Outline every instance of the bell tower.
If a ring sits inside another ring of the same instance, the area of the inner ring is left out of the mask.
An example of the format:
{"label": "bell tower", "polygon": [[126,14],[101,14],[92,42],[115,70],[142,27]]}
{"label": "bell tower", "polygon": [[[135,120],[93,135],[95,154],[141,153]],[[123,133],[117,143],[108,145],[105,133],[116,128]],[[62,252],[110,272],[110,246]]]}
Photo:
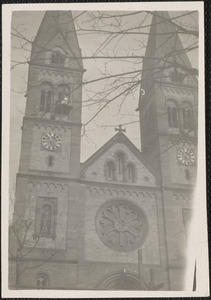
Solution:
{"label": "bell tower", "polygon": [[179,290],[184,283],[185,268],[187,260],[186,253],[186,249],[188,238],[188,231],[192,214],[193,198],[193,193],[195,184],[197,167],[197,139],[198,93],[196,71],[192,67],[187,55],[188,50],[182,43],[179,36],[176,24],[172,22],[167,12],[155,12],[154,11],[145,55],[143,62],[143,67],[141,89],[139,107],[140,117],[141,139],[142,154],[155,170],[160,174],[161,182],[162,205],[158,211],[158,218],[163,225],[164,240],[159,243],[166,251],[167,256],[166,267],[166,271],[168,269],[170,290]]}
{"label": "bell tower", "polygon": [[[81,57],[81,51],[78,43],[71,11],[47,11],[45,14],[33,44],[29,65],[29,69],[25,115],[23,119],[22,132],[21,152],[16,184],[16,200],[14,210],[14,226],[11,242],[15,244],[12,248],[16,263],[16,271],[10,274],[16,273],[16,285],[20,286],[33,284],[36,288],[43,282],[47,282],[51,272],[52,286],[71,286],[76,279],[76,263],[81,255],[80,236],[82,222],[78,225],[81,216],[80,211],[80,141],[82,97],[82,78],[84,70]],[[60,278],[59,273],[62,268],[64,278]],[[65,267],[62,267],[65,261]]]}
{"label": "bell tower", "polygon": [[25,117],[23,123],[22,147],[19,173],[44,174],[53,174],[58,176],[78,178],[79,174],[80,158],[80,140],[82,89],[82,76],[84,71],[81,58],[81,54],[75,30],[71,12],[55,11],[48,11],[44,17],[32,46],[31,58],[29,64],[29,70],[26,107]]}
{"label": "bell tower", "polygon": [[142,91],[139,104],[141,133],[142,152],[151,165],[161,174],[164,182],[169,185],[192,185],[195,181],[196,174],[197,142],[197,113],[198,109],[197,102],[198,97],[196,71],[192,67],[187,55],[187,50],[183,45],[178,34],[176,25],[171,22],[167,12],[155,12],[152,17],[152,21],[145,57],[143,61],[142,86]]}

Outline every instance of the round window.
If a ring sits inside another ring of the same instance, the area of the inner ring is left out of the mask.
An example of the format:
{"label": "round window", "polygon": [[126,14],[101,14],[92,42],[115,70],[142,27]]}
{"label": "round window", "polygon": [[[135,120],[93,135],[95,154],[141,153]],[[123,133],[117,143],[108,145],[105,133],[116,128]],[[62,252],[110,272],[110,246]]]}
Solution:
{"label": "round window", "polygon": [[97,213],[96,218],[96,230],[101,240],[105,245],[114,250],[122,252],[131,251],[136,249],[140,247],[144,242],[146,238],[148,231],[148,224],[147,219],[144,213],[140,208],[140,207],[131,202],[124,200],[113,200],[105,203],[100,207]]}

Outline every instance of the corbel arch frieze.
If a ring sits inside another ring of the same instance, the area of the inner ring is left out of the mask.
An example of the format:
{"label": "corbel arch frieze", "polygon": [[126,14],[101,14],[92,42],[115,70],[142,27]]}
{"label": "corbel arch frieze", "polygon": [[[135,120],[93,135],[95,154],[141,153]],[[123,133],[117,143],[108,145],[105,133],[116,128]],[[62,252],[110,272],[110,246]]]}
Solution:
{"label": "corbel arch frieze", "polygon": [[34,185],[34,186],[36,190],[40,190],[42,185],[40,181],[36,181]]}
{"label": "corbel arch frieze", "polygon": [[100,194],[99,193],[99,189],[94,187],[92,189],[92,193]]}
{"label": "corbel arch frieze", "polygon": [[[184,89],[181,90],[175,87],[162,87],[162,90],[165,96],[165,97],[169,98],[170,97],[174,97],[178,98],[179,101],[180,102],[181,102],[180,100],[180,96],[183,95],[183,97],[187,97],[189,99],[194,97],[192,92]],[[177,96],[178,94],[178,97]]]}
{"label": "corbel arch frieze", "polygon": [[190,205],[191,199],[192,199],[191,195],[185,194],[173,194],[173,195],[172,199],[181,206],[184,207],[189,207]]}
{"label": "corbel arch frieze", "polygon": [[58,183],[54,182],[44,181],[29,181],[27,187],[27,192],[29,193],[34,191],[40,191],[44,193],[48,193],[52,194],[58,192],[64,191],[65,193],[68,189],[69,191],[69,185],[67,184]]}
{"label": "corbel arch frieze", "polygon": [[65,193],[69,192],[69,185],[68,184],[64,184],[63,187],[63,193]]}
{"label": "corbel arch frieze", "polygon": [[126,191],[125,194],[125,196],[129,196],[129,198],[132,194],[131,191]]}
{"label": "corbel arch frieze", "polygon": [[61,184],[56,184],[56,188],[60,193],[64,188],[65,187]]}
{"label": "corbel arch frieze", "polygon": [[132,192],[132,196],[138,197],[138,192],[134,191]]}
{"label": "corbel arch frieze", "polygon": [[37,124],[37,123],[33,125],[33,130],[50,131],[65,133],[67,132],[69,135],[71,132],[71,128],[67,128],[63,126],[52,125],[42,124]]}
{"label": "corbel arch frieze", "polygon": [[124,196],[125,196],[125,191],[121,190],[119,192],[120,197],[121,195]]}
{"label": "corbel arch frieze", "polygon": [[92,193],[92,188],[90,187],[86,187],[86,190],[90,193]]}
{"label": "corbel arch frieze", "polygon": [[103,188],[98,188],[98,192],[96,193],[104,195],[106,192],[107,191]]}
{"label": "corbel arch frieze", "polygon": [[115,189],[112,189],[112,194],[115,195],[119,196],[119,191]]}
{"label": "corbel arch frieze", "polygon": [[145,195],[145,197],[147,197],[151,199],[152,197],[152,193],[148,192],[146,192]]}
{"label": "corbel arch frieze", "polygon": [[144,192],[140,192],[138,193],[139,197],[144,198],[145,198],[145,193]]}
{"label": "corbel arch frieze", "polygon": [[151,199],[156,199],[156,193],[150,192],[139,191],[118,189],[111,188],[105,187],[107,188],[101,187],[95,187],[87,186],[86,189],[89,193],[105,195],[112,196],[116,197],[116,196],[125,198],[126,197],[132,198],[131,197]]}
{"label": "corbel arch frieze", "polygon": [[112,191],[110,189],[106,189],[106,195],[111,196],[112,196]]}
{"label": "corbel arch frieze", "polygon": [[65,74],[61,72],[61,73],[56,71],[48,70],[40,70],[38,76],[38,83],[40,84],[45,81],[47,81],[51,83],[51,84],[55,86],[55,85],[66,84],[68,85],[73,84],[73,79],[72,75],[67,73]]}
{"label": "corbel arch frieze", "polygon": [[49,185],[50,193],[52,190],[52,193],[55,189],[56,191],[56,184],[54,183],[50,183]]}

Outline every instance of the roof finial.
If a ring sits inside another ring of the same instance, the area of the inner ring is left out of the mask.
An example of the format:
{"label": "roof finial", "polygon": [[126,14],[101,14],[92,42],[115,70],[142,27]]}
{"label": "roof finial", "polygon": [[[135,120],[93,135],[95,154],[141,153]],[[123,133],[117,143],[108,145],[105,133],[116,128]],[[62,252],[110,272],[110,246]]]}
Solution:
{"label": "roof finial", "polygon": [[121,124],[120,126],[119,124],[119,127],[114,129],[116,130],[114,131],[122,132],[126,132],[126,129],[123,129]]}

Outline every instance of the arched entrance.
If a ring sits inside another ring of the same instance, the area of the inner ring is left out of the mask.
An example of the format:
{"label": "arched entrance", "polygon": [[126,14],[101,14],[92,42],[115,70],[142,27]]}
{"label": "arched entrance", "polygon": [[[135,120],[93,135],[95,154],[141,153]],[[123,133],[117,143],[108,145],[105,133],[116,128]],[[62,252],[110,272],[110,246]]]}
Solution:
{"label": "arched entrance", "polygon": [[97,284],[96,289],[107,290],[146,290],[146,286],[142,283],[141,282],[138,276],[130,272],[126,272],[125,268],[124,270],[118,271],[114,273],[112,273],[105,277]]}

